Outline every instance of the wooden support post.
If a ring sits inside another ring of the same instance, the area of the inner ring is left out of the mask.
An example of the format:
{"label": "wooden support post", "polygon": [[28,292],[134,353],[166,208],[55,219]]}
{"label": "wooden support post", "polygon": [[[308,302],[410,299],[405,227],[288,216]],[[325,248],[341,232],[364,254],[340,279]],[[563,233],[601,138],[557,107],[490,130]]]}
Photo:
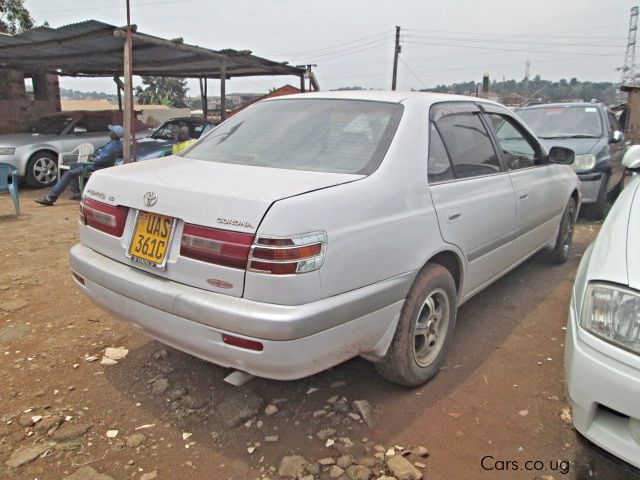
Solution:
{"label": "wooden support post", "polygon": [[220,78],[220,90],[221,94],[220,105],[220,119],[222,123],[226,118],[226,63],[225,59],[221,59]]}
{"label": "wooden support post", "polygon": [[204,87],[204,98],[203,111],[203,115],[206,121],[208,118],[208,84],[206,75],[203,79]]}
{"label": "wooden support post", "polygon": [[392,81],[392,85],[391,90],[396,90],[397,79],[397,75],[398,57],[401,51],[400,40],[400,26],[396,26],[396,34],[395,38],[394,57],[393,66]]}
{"label": "wooden support post", "polygon": [[131,60],[131,38],[127,37],[124,44],[124,112],[123,127],[124,131],[123,146],[123,157],[124,163],[129,163],[131,160],[131,136],[132,114],[131,89],[132,91]]}
{"label": "wooden support post", "polygon": [[305,92],[305,80],[304,75],[301,75],[300,78],[300,88],[301,92]]}

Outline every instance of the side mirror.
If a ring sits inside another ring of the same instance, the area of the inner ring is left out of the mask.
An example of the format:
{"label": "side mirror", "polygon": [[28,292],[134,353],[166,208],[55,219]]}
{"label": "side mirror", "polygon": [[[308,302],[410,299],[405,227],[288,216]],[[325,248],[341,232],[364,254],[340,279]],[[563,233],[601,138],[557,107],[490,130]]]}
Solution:
{"label": "side mirror", "polygon": [[87,129],[85,127],[81,126],[74,126],[73,133],[76,134],[83,134],[87,133]]}
{"label": "side mirror", "polygon": [[636,170],[640,169],[640,145],[631,145],[627,150],[623,157],[622,164],[624,167],[630,170]]}
{"label": "side mirror", "polygon": [[575,154],[573,150],[568,148],[557,146],[555,146],[550,149],[547,159],[550,163],[569,165],[574,162]]}
{"label": "side mirror", "polygon": [[618,130],[617,130],[615,131],[614,131],[610,139],[611,143],[617,143],[621,142],[624,138],[624,133]]}

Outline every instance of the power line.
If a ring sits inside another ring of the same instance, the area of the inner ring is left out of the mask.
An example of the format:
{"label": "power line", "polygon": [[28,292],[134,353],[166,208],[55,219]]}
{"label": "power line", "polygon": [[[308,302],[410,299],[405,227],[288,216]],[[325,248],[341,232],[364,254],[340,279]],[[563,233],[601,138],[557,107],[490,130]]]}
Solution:
{"label": "power line", "polygon": [[[528,37],[539,38],[541,34],[540,33],[534,34],[512,33],[497,33],[475,32],[467,32],[444,30],[420,29],[414,29],[408,28],[404,31],[413,32],[411,31],[430,33],[443,33],[447,34],[470,35],[496,36],[499,37]],[[544,33],[544,37],[565,38],[579,38],[594,39],[598,38],[603,39],[626,40],[624,37],[603,36],[593,35],[562,35]]]}
{"label": "power line", "polygon": [[308,54],[312,54],[325,51],[330,50],[338,49],[348,45],[352,45],[375,37],[384,36],[388,36],[392,33],[389,29],[384,31],[369,35],[352,41],[321,48],[317,49],[313,49],[294,52],[288,52],[284,53],[272,54],[267,55],[268,57],[289,56],[294,56],[300,54],[304,55]]}
{"label": "power line", "polygon": [[399,57],[399,60],[402,64],[413,76],[415,78],[426,88],[428,88],[427,84],[420,79],[417,75],[407,64],[403,59]]}
{"label": "power line", "polygon": [[522,53],[542,53],[553,54],[576,55],[582,55],[592,57],[618,57],[620,56],[615,54],[593,53],[569,52],[561,52],[545,50],[541,50],[529,49],[525,50],[519,49],[511,49],[495,47],[488,47],[476,45],[464,45],[445,43],[424,42],[414,41],[407,41],[408,44],[414,44],[436,46],[445,46],[463,48],[468,48],[485,50],[502,51]]}
{"label": "power line", "polygon": [[512,43],[538,45],[548,45],[564,47],[569,47],[573,46],[582,47],[591,47],[606,48],[617,47],[622,48],[625,46],[621,44],[614,45],[612,44],[596,44],[574,43],[543,42],[537,41],[518,40],[508,39],[504,40],[496,39],[468,38],[424,35],[418,34],[411,34],[406,36],[408,39],[415,38],[426,38],[436,40],[450,40],[466,42],[481,42],[504,43]]}
{"label": "power line", "polygon": [[336,54],[332,53],[330,54],[326,54],[323,56],[319,56],[311,57],[310,61],[308,56],[303,58],[307,59],[310,63],[329,60],[362,52],[389,45],[389,40],[385,39],[384,38],[384,42],[373,45],[363,48],[357,48],[352,50],[348,50],[341,53]]}
{"label": "power line", "polygon": [[[67,9],[46,10],[40,11],[36,10],[31,12],[31,14],[40,14],[53,13],[73,11],[76,12],[81,12],[87,10],[119,9],[123,8],[121,5],[105,4],[105,6],[98,6]],[[158,1],[153,1],[136,3],[132,3],[131,7],[143,6],[147,5],[170,4],[183,3],[197,1],[199,0],[160,0]]]}

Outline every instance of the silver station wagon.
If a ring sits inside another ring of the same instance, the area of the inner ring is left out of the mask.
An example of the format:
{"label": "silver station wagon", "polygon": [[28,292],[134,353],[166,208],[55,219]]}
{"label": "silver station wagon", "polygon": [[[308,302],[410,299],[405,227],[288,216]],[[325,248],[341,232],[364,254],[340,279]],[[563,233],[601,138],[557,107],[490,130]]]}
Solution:
{"label": "silver station wagon", "polygon": [[473,295],[543,248],[555,263],[567,260],[580,201],[577,176],[569,166],[574,152],[560,147],[545,151],[528,128],[504,107],[478,98],[413,92],[329,92],[286,96],[259,102],[227,120],[179,155],[102,170],[91,176],[81,204],[80,241],[70,251],[70,264],[77,286],[90,298],[151,337],[202,359],[272,379],[295,379],[314,374],[358,355],[370,359],[385,378],[406,386],[422,385],[438,371],[453,334],[457,308]]}

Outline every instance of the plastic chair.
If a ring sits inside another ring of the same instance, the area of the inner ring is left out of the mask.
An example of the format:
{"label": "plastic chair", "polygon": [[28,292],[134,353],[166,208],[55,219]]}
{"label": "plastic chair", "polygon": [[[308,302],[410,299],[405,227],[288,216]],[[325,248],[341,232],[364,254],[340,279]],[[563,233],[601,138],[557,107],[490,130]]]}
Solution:
{"label": "plastic chair", "polygon": [[[20,208],[18,190],[17,168],[10,164],[4,163],[0,163],[0,192],[9,191],[13,201],[17,216],[20,216]],[[11,177],[11,181],[9,181],[9,177]]]}
{"label": "plastic chair", "polygon": [[77,163],[83,163],[88,161],[88,157],[94,152],[94,146],[90,143],[84,143],[79,145],[69,152],[61,152],[58,156],[58,179],[63,175],[63,170],[67,170]]}

